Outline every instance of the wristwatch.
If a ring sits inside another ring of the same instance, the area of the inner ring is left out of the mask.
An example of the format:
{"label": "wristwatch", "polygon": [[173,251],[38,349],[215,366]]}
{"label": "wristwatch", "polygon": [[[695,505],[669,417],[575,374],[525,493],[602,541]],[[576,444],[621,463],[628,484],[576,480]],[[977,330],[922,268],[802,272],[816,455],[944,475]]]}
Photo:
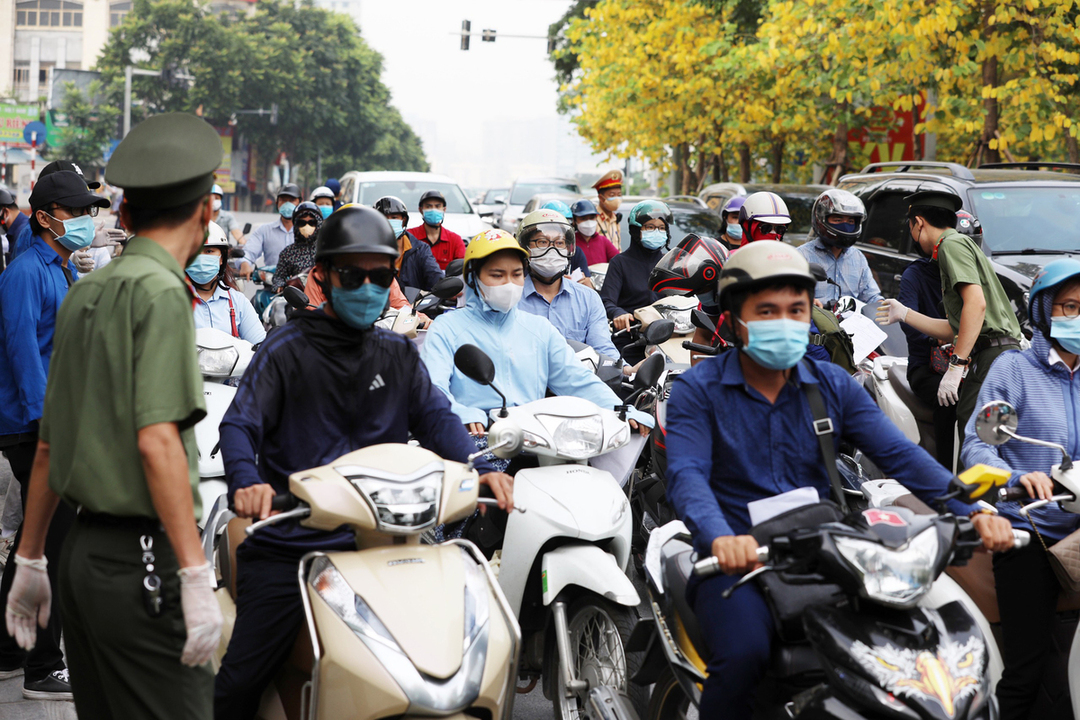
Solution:
{"label": "wristwatch", "polygon": [[970,365],[971,361],[971,357],[965,358],[961,358],[955,354],[950,356],[949,361],[949,365],[962,366],[966,366]]}

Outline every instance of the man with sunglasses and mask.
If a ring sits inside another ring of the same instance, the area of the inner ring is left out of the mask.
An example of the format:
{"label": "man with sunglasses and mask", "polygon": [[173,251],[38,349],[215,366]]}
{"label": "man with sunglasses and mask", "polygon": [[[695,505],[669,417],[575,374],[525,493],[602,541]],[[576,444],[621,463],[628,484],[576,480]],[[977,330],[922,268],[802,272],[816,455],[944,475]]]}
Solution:
{"label": "man with sunglasses and mask", "polygon": [[882,297],[878,286],[874,279],[865,256],[852,246],[860,237],[866,214],[864,203],[851,192],[832,187],[820,195],[814,203],[811,214],[812,239],[796,249],[809,263],[816,263],[825,269],[830,282],[819,281],[815,288],[815,299],[822,303],[834,303],[842,296],[851,296],[865,303],[878,303]]}
{"label": "man with sunglasses and mask", "polygon": [[[372,326],[387,304],[399,247],[392,227],[378,211],[362,206],[341,207],[324,222],[316,240],[316,261],[321,268],[326,303],[317,309],[296,311],[288,324],[272,333],[252,361],[220,426],[225,469],[236,512],[240,517],[267,518],[274,495],[287,492],[289,474],[327,463],[351,451],[381,443],[406,443],[412,434],[425,447],[447,459],[463,463],[476,446],[452,411],[447,397],[433,385],[414,345],[405,337]],[[296,564],[306,552],[354,549],[353,533],[309,530],[291,521],[270,527],[243,542],[238,551],[237,614],[234,630],[215,685],[215,717],[236,720],[254,717],[262,694],[287,657],[303,624],[302,594],[296,582]],[[481,459],[476,463],[481,483],[487,485],[504,509],[512,509],[512,479]]]}

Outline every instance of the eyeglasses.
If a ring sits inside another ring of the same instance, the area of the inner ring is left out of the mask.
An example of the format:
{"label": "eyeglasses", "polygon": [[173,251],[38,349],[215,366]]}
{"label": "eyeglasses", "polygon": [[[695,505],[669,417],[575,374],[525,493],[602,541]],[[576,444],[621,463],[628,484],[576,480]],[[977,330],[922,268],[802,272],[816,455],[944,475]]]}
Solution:
{"label": "eyeglasses", "polygon": [[342,267],[334,266],[333,270],[338,274],[342,287],[346,290],[355,290],[361,287],[366,280],[379,287],[388,288],[392,285],[396,274],[394,269],[390,267],[378,267],[370,270],[354,266]]}
{"label": "eyeglasses", "polygon": [[73,208],[57,205],[53,205],[49,209],[53,214],[58,210],[64,210],[74,218],[81,217],[85,215],[96,218],[99,212],[99,207],[95,206],[89,206],[81,208]]}
{"label": "eyeglasses", "polygon": [[303,227],[308,226],[313,227],[317,227],[318,223],[315,219],[300,219],[295,222],[298,227]]}
{"label": "eyeglasses", "polygon": [[1079,317],[1080,317],[1080,303],[1073,301],[1069,301],[1062,303],[1053,303],[1052,307],[1061,307],[1063,310],[1063,314],[1065,318],[1073,319]]}
{"label": "eyeglasses", "polygon": [[530,239],[528,242],[530,248],[541,249],[545,250],[553,246],[558,250],[567,250],[567,243],[564,237],[560,237],[557,239],[551,239],[541,236]]}

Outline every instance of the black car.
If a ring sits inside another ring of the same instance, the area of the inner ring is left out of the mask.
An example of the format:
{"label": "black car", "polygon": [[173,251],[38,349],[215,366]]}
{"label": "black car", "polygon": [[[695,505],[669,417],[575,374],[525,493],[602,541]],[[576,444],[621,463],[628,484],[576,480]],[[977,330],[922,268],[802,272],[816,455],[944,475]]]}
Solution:
{"label": "black car", "polygon": [[838,185],[862,198],[868,214],[858,246],[865,255],[884,297],[897,297],[902,271],[917,256],[906,222],[908,204],[903,198],[917,190],[949,190],[961,196],[964,209],[980,220],[983,231],[982,250],[989,256],[1023,326],[1027,330],[1027,297],[1034,277],[1049,261],[1080,254],[1080,173],[1080,166],[1061,163],[996,163],[971,169],[955,163],[914,161],[869,164],[858,174],[844,175]]}

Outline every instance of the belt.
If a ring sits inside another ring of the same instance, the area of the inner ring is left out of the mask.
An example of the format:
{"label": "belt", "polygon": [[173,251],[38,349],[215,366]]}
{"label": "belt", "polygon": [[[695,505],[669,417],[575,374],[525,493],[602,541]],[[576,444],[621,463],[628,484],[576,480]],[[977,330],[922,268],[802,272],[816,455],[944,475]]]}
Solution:
{"label": "belt", "polygon": [[980,336],[975,343],[972,351],[972,355],[977,354],[985,350],[995,347],[1000,347],[1013,346],[1020,347],[1019,341],[1011,336],[1002,336],[994,338],[989,338]]}
{"label": "belt", "polygon": [[88,525],[104,527],[126,528],[148,532],[156,532],[163,529],[159,519],[142,516],[122,516],[91,512],[81,507],[77,514],[78,521]]}

